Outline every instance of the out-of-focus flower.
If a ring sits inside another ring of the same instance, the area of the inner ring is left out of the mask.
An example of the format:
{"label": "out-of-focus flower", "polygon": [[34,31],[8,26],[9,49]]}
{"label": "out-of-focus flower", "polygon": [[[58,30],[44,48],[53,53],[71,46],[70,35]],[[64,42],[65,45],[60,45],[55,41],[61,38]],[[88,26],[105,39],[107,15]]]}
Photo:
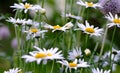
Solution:
{"label": "out-of-focus flower", "polygon": [[84,61],[84,58],[83,60],[79,59],[79,63],[80,65],[79,66],[84,68],[89,67],[90,67],[89,63],[88,65],[87,62]]}
{"label": "out-of-focus flower", "polygon": [[27,19],[21,19],[17,18],[17,19],[10,17],[11,18],[7,18],[9,19],[5,21],[11,22],[11,23],[16,25],[17,27],[19,25],[31,27],[31,26],[38,27],[39,25],[39,23],[30,19],[26,20]]}
{"label": "out-of-focus flower", "polygon": [[74,48],[73,50],[69,52],[69,54],[68,59],[71,60],[80,59],[78,58],[82,57],[82,53],[81,48]]}
{"label": "out-of-focus flower", "polygon": [[31,28],[27,31],[22,31],[26,33],[27,33],[27,40],[40,37],[40,36],[44,35],[45,32],[47,32],[47,30],[40,30],[36,28]]}
{"label": "out-of-focus flower", "polygon": [[58,25],[54,26],[47,24],[46,23],[43,27],[45,28],[52,29],[52,33],[53,32],[57,30],[64,31],[64,32],[68,29],[72,28],[73,26],[74,25],[70,22],[67,23],[63,26],[62,27]]}
{"label": "out-of-focus flower", "polygon": [[99,68],[95,68],[97,69],[93,68],[92,71],[92,73],[110,73],[110,70],[106,70],[104,72],[102,68],[101,71]]}
{"label": "out-of-focus flower", "polygon": [[32,9],[33,5],[32,5],[28,3],[22,4],[24,3],[16,4],[15,2],[14,6],[9,6],[12,8],[16,8],[14,10],[18,9],[22,11],[23,9],[25,14],[26,13],[27,13],[28,10]]}
{"label": "out-of-focus flower", "polygon": [[[69,13],[67,14],[65,14],[66,17],[69,18],[75,19],[78,20],[82,20],[82,17],[73,15],[74,14]],[[64,16],[64,15],[63,13],[62,16],[63,18]]]}
{"label": "out-of-focus flower", "polygon": [[108,14],[104,17],[106,18],[111,22],[107,24],[109,28],[113,26],[116,26],[117,24],[117,27],[120,27],[120,19],[116,13],[114,17],[111,13]]}
{"label": "out-of-focus flower", "polygon": [[10,32],[7,26],[1,25],[0,28],[0,41],[2,39],[6,39],[10,37]]}
{"label": "out-of-focus flower", "polygon": [[86,54],[84,55],[88,55],[87,56],[91,54],[91,53],[90,49],[85,49],[84,53]]}
{"label": "out-of-focus flower", "polygon": [[61,53],[63,51],[58,51],[58,48],[53,48],[46,50],[45,48],[41,49],[35,46],[33,47],[36,48],[38,51],[29,52],[30,55],[23,55],[22,58],[26,59],[26,62],[30,62],[37,61],[37,64],[41,64],[40,63],[43,59],[43,64],[46,64],[47,62],[47,60],[62,59],[63,59],[63,57]]}
{"label": "out-of-focus flower", "polygon": [[69,62],[66,60],[58,61],[58,63],[62,63],[61,64],[66,66],[66,73],[69,67],[70,70],[70,72],[72,68],[76,70],[77,68],[82,67],[89,67],[89,65],[87,65],[83,62],[79,62],[79,64],[77,59],[76,58],[73,62]]}
{"label": "out-of-focus flower", "polygon": [[99,0],[99,2],[98,3],[102,6],[104,7],[100,8],[101,12],[104,12],[102,13],[106,14],[110,12],[113,14],[115,14],[120,13],[120,0]]}
{"label": "out-of-focus flower", "polygon": [[102,6],[98,3],[88,2],[84,2],[81,0],[80,0],[76,3],[82,6],[85,6],[86,8],[91,7],[96,8],[97,7],[102,8]]}
{"label": "out-of-focus flower", "polygon": [[32,10],[36,12],[37,12],[42,9],[40,5],[33,5],[28,3],[22,4],[24,3],[16,4],[15,2],[14,6],[9,6],[12,8],[16,8],[13,10],[15,10],[19,9],[20,11],[24,10],[24,13],[27,13],[28,10]]}
{"label": "out-of-focus flower", "polygon": [[103,29],[101,28],[102,29],[98,29],[98,27],[93,28],[95,27],[93,25],[89,26],[91,25],[86,21],[85,20],[85,25],[78,23],[77,24],[79,28],[74,30],[82,30],[84,33],[89,34],[91,35],[89,36],[101,36],[103,33]]}
{"label": "out-of-focus flower", "polygon": [[9,69],[9,71],[4,71],[4,73],[21,73],[21,69],[17,68],[12,68],[14,69]]}
{"label": "out-of-focus flower", "polygon": [[17,49],[18,47],[18,45],[17,38],[14,38],[11,43],[12,48]]}
{"label": "out-of-focus flower", "polygon": [[45,13],[46,15],[46,9],[42,8],[40,9],[40,13],[44,15]]}
{"label": "out-of-focus flower", "polygon": [[16,25],[16,26],[20,25],[24,25],[25,21],[25,19],[18,19],[20,18],[16,19],[11,17],[10,18],[9,17],[7,21],[12,23]]}

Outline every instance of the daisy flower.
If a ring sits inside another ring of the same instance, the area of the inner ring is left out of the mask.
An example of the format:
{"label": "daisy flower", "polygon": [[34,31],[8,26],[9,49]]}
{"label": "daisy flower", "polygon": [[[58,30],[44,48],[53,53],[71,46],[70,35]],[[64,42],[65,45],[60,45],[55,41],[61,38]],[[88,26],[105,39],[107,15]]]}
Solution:
{"label": "daisy flower", "polygon": [[15,68],[11,69],[8,70],[10,71],[4,71],[4,73],[21,73],[21,69]]}
{"label": "daisy flower", "polygon": [[58,48],[53,48],[46,50],[45,48],[41,49],[38,47],[34,46],[34,49],[35,47],[38,51],[29,52],[30,55],[23,55],[22,58],[23,58],[27,61],[25,62],[30,62],[37,61],[37,64],[41,64],[40,63],[43,59],[43,64],[46,64],[47,62],[47,60],[59,59],[63,59],[63,57],[61,53],[63,51],[58,51]]}
{"label": "daisy flower", "polygon": [[89,34],[91,35],[89,36],[101,36],[103,33],[103,29],[98,29],[98,27],[93,28],[95,27],[93,25],[89,26],[91,25],[86,21],[85,20],[85,25],[78,23],[77,24],[79,28],[74,30],[82,30],[84,33]]}
{"label": "daisy flower", "polygon": [[52,29],[52,33],[53,32],[57,30],[64,31],[64,32],[68,29],[72,28],[73,26],[74,25],[70,22],[67,23],[63,26],[62,27],[58,25],[53,26],[48,24],[45,24],[43,27],[45,28]]}
{"label": "daisy flower", "polygon": [[45,32],[47,32],[47,30],[40,30],[36,28],[31,28],[27,31],[22,31],[26,33],[27,33],[27,40],[35,38],[37,38],[44,35]]}
{"label": "daisy flower", "polygon": [[69,59],[70,60],[74,60],[79,58],[82,57],[82,53],[81,48],[74,48],[73,50],[69,52],[68,60]]}
{"label": "daisy flower", "polygon": [[91,66],[87,64],[88,63],[84,61],[84,58],[83,60],[79,59],[79,63],[80,65],[79,66],[84,68],[89,67]]}
{"label": "daisy flower", "polygon": [[35,26],[33,27],[38,27],[39,26],[39,22],[34,21],[30,19],[26,20],[24,23],[24,25],[27,25],[28,27]]}
{"label": "daisy flower", "polygon": [[[69,18],[75,19],[78,20],[82,20],[82,17],[73,15],[74,14],[69,13],[67,14],[65,14],[66,17]],[[64,16],[64,12],[62,15],[63,18]]]}
{"label": "daisy flower", "polygon": [[70,73],[72,68],[76,70],[77,68],[82,67],[90,67],[88,66],[90,65],[86,66],[83,64],[85,62],[78,63],[78,60],[76,58],[73,62],[69,62],[66,60],[58,61],[58,63],[62,63],[61,64],[66,66],[66,73],[69,67],[70,71]]}
{"label": "daisy flower", "polygon": [[28,3],[22,4],[24,3],[16,4],[15,2],[14,6],[10,6],[11,8],[15,8],[15,10],[18,9],[22,11],[23,9],[25,14],[26,13],[27,13],[28,10],[32,9],[33,5],[32,5]]}
{"label": "daisy flower", "polygon": [[84,2],[81,0],[80,0],[76,3],[82,6],[85,6],[86,8],[91,7],[96,8],[97,7],[102,8],[102,6],[98,3],[88,2]]}
{"label": "daisy flower", "polygon": [[117,27],[120,27],[120,19],[116,13],[114,17],[112,14],[113,13],[110,13],[106,15],[105,18],[107,18],[110,22],[111,23],[107,24],[109,28],[113,26],[116,26],[117,24]]}
{"label": "daisy flower", "polygon": [[92,71],[92,73],[110,73],[110,70],[106,71],[108,70],[103,71],[103,69],[100,70],[99,68],[95,68],[97,69],[93,68]]}
{"label": "daisy flower", "polygon": [[25,19],[21,19],[17,18],[17,19],[10,17],[11,18],[7,18],[9,19],[5,21],[11,22],[11,23],[16,25],[16,26],[20,25],[24,25],[24,24],[26,20]]}

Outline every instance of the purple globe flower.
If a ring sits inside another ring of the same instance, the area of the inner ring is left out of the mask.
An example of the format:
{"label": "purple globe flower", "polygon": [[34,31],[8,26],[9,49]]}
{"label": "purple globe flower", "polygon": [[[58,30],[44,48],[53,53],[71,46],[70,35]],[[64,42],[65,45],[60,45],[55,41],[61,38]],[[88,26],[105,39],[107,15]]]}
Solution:
{"label": "purple globe flower", "polygon": [[7,26],[3,25],[0,25],[0,40],[3,39],[8,39],[10,36],[10,32]]}
{"label": "purple globe flower", "polygon": [[109,13],[110,11],[112,14],[116,14],[120,13],[120,0],[99,0],[99,3],[104,7],[100,9],[102,13],[103,12],[105,14]]}

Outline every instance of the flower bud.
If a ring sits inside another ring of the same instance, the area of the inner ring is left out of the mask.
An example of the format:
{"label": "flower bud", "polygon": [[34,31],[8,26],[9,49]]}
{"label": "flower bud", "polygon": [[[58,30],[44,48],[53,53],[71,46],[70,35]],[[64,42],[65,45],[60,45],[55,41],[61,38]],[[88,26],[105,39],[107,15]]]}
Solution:
{"label": "flower bud", "polygon": [[41,10],[40,8],[40,13],[44,15],[45,13],[46,15],[46,9],[42,8]]}
{"label": "flower bud", "polygon": [[85,51],[84,51],[87,56],[91,54],[91,51],[89,49],[85,49]]}

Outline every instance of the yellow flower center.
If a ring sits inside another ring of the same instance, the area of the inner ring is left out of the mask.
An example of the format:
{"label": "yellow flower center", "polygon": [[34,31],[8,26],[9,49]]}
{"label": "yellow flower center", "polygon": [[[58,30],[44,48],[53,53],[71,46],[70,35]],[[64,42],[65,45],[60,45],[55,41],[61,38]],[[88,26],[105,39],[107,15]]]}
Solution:
{"label": "yellow flower center", "polygon": [[47,52],[47,56],[52,56],[54,54],[48,53]]}
{"label": "yellow flower center", "polygon": [[25,3],[24,7],[27,9],[32,7],[33,6],[28,3]]}
{"label": "yellow flower center", "polygon": [[47,56],[47,54],[43,53],[37,53],[35,56],[35,58],[43,58]]}
{"label": "yellow flower center", "polygon": [[62,27],[58,25],[57,25],[52,27],[55,29],[60,29]]}
{"label": "yellow flower center", "polygon": [[72,67],[77,67],[77,64],[75,63],[69,63],[69,66]]}
{"label": "yellow flower center", "polygon": [[85,31],[90,33],[94,33],[96,31],[92,28],[86,28]]}
{"label": "yellow flower center", "polygon": [[94,5],[93,2],[87,2],[87,6],[92,7]]}
{"label": "yellow flower center", "polygon": [[120,25],[120,19],[114,19],[113,22],[115,23],[119,23]]}
{"label": "yellow flower center", "polygon": [[38,31],[38,29],[34,28],[33,28],[29,30],[33,33],[39,32]]}

